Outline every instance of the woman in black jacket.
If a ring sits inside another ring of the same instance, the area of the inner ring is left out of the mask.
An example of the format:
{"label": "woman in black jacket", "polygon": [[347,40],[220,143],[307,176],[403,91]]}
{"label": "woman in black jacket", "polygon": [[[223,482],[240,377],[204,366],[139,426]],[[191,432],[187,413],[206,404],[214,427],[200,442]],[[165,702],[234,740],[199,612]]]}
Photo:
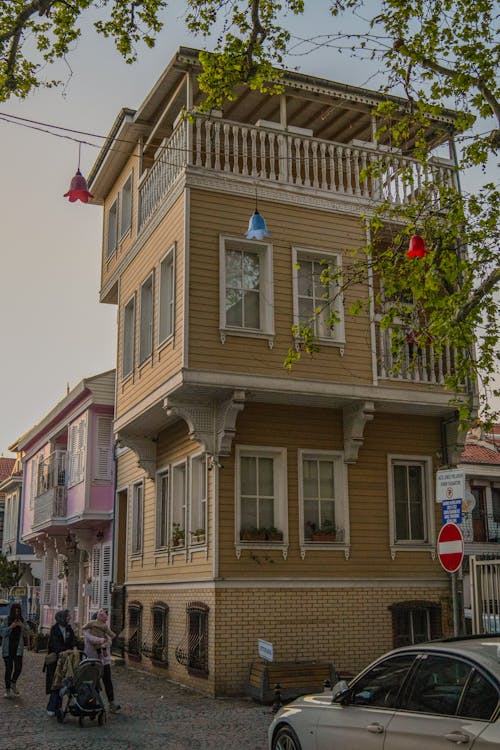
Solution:
{"label": "woman in black jacket", "polygon": [[51,628],[48,643],[48,656],[51,654],[56,654],[56,658],[52,663],[46,664],[46,693],[50,695],[47,707],[47,714],[50,716],[55,716],[56,710],[61,706],[61,699],[59,695],[59,690],[52,690],[52,684],[56,668],[57,660],[61,653],[72,650],[76,645],[76,636],[70,624],[70,613],[68,609],[57,611],[55,618],[55,623]]}

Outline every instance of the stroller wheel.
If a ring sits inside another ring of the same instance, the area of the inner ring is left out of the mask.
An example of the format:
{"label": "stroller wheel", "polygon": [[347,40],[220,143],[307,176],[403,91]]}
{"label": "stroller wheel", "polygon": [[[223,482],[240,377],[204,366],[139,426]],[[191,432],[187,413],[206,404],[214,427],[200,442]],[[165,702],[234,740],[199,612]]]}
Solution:
{"label": "stroller wheel", "polygon": [[79,721],[79,725],[82,729],[83,725],[83,717],[81,716],[79,716],[78,723]]}

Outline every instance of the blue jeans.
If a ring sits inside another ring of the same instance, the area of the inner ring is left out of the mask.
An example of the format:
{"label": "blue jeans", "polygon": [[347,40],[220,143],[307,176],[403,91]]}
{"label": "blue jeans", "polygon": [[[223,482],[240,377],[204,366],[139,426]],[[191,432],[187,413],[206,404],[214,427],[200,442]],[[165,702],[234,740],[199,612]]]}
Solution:
{"label": "blue jeans", "polygon": [[62,700],[59,694],[59,690],[52,690],[50,693],[49,700],[47,706],[47,711],[51,711],[55,713],[57,709],[61,707]]}

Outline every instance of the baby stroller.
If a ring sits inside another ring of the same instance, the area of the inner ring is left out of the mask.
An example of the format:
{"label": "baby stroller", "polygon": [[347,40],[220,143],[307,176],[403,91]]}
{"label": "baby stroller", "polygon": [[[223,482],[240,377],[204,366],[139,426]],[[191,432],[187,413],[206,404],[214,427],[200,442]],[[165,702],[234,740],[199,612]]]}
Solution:
{"label": "baby stroller", "polygon": [[62,700],[62,707],[56,711],[57,720],[62,723],[68,713],[79,718],[79,727],[83,727],[83,720],[86,716],[93,721],[97,718],[99,726],[106,722],[106,712],[100,696],[99,688],[103,670],[102,663],[98,660],[85,658],[81,661],[72,677],[65,678],[60,693]]}

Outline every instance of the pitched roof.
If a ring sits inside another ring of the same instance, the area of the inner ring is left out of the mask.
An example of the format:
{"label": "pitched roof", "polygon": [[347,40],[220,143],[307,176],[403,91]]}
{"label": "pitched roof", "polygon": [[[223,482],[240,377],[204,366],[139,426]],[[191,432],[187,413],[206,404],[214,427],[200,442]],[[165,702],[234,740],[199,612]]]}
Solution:
{"label": "pitched roof", "polygon": [[500,452],[494,448],[489,448],[483,445],[479,445],[474,443],[467,443],[461,455],[460,463],[497,465],[500,466]]}
{"label": "pitched roof", "polygon": [[0,456],[0,482],[7,478],[11,476],[16,460],[15,458],[12,458]]}

